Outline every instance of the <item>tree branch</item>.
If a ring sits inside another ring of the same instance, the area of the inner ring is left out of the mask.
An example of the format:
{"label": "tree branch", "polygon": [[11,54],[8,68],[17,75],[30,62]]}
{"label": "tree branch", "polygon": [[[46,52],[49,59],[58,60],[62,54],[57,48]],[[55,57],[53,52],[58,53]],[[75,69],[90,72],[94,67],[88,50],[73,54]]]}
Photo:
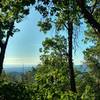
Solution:
{"label": "tree branch", "polygon": [[66,27],[67,30],[69,28],[67,26],[64,22],[64,26]]}
{"label": "tree branch", "polygon": [[95,8],[97,3],[97,0],[95,0],[95,2],[92,9],[91,14],[93,14]]}
{"label": "tree branch", "polygon": [[92,26],[95,31],[96,29],[96,33],[100,38],[100,23],[99,23],[95,20],[93,16],[85,7],[85,5],[84,0],[76,0],[77,3],[81,10],[82,15],[83,14],[85,19],[87,19],[87,22]]}

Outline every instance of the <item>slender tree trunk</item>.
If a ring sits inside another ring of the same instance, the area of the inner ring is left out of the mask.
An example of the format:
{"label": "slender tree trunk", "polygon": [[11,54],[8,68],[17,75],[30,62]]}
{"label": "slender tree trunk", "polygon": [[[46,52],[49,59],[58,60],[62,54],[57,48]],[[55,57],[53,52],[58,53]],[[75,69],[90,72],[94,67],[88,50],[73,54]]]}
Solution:
{"label": "slender tree trunk", "polygon": [[76,0],[77,3],[81,10],[82,15],[83,14],[85,19],[87,19],[87,22],[93,27],[96,32],[94,33],[97,34],[100,38],[100,23],[97,22],[93,16],[85,7],[85,1],[83,0]]}
{"label": "slender tree trunk", "polygon": [[74,92],[76,92],[76,89],[75,78],[73,64],[72,54],[73,56],[72,52],[73,46],[72,38],[73,39],[72,35],[73,37],[73,22],[69,21],[68,24],[68,43],[69,49],[68,50],[69,58],[68,56],[69,68],[69,72],[70,76],[69,74],[70,78],[70,82],[71,90]]}
{"label": "slender tree trunk", "polygon": [[0,59],[0,76],[2,74],[3,66],[4,59],[5,55],[6,49],[8,43],[9,37],[9,35],[8,35],[6,40],[4,44],[1,46]]}
{"label": "slender tree trunk", "polygon": [[0,45],[1,49],[0,56],[0,76],[2,74],[3,66],[4,59],[7,45],[8,43],[9,37],[12,36],[12,32],[14,27],[14,21],[9,24],[9,29],[7,33],[7,37],[5,42],[4,45],[1,41]]}

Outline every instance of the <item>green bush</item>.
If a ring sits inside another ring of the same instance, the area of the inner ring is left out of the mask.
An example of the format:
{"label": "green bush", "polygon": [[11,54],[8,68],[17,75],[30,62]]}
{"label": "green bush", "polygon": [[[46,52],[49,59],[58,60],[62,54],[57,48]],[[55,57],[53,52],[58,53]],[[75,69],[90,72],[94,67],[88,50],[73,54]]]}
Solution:
{"label": "green bush", "polygon": [[21,83],[14,83],[8,82],[10,83],[6,82],[0,82],[0,100],[31,100],[31,91],[29,89],[25,84]]}

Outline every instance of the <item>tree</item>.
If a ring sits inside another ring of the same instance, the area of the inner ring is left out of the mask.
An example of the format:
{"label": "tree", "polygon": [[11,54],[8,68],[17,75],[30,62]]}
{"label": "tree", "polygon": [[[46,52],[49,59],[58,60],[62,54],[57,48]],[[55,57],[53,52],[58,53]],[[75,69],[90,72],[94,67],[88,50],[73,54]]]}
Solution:
{"label": "tree", "polygon": [[73,68],[72,54],[72,45],[74,44],[72,44],[73,30],[72,32],[73,28],[73,24],[75,25],[77,22],[79,26],[79,20],[82,18],[86,19],[87,21],[86,23],[91,25],[93,28],[95,32],[94,34],[98,34],[96,35],[100,36],[100,25],[98,21],[99,15],[100,15],[99,12],[100,7],[99,6],[99,0],[69,0],[68,1],[64,0],[63,1],[59,0],[58,1],[56,0],[49,1],[45,0],[37,0],[40,2],[38,6],[36,8],[40,13],[43,17],[45,19],[41,22],[39,22],[39,26],[42,26],[41,31],[44,31],[45,32],[51,29],[52,27],[51,21],[53,23],[54,23],[58,31],[59,30],[66,28],[68,30],[69,48],[69,58],[70,72],[71,81],[73,80],[71,87],[75,89],[74,73]]}
{"label": "tree", "polygon": [[[96,34],[96,30],[91,28],[89,24],[88,27],[88,29],[85,33],[85,41],[83,42],[92,42],[93,45],[85,50],[84,52],[84,56],[86,63],[90,70],[90,74],[89,72],[90,76],[94,79],[94,85],[92,87],[95,93],[95,96],[96,100],[99,100],[100,95],[98,94],[100,94],[99,89],[100,91],[100,73],[99,75],[100,71],[100,44],[99,40],[100,42],[100,37],[99,38]],[[100,15],[100,11],[99,13],[100,8],[100,4],[99,0],[92,0],[92,2],[95,1],[94,4],[93,8],[91,5],[90,8],[92,8],[92,13],[89,15],[95,18],[93,19],[96,19],[97,22],[100,23],[100,17],[99,19]],[[100,24],[99,26],[94,24],[94,25],[98,27],[99,28],[99,32],[100,34]],[[100,36],[99,34],[98,35]]]}
{"label": "tree", "polygon": [[77,7],[76,1],[75,3],[74,0],[62,1],[57,1],[55,0],[51,1],[47,1],[43,0],[45,1],[37,0],[41,2],[36,6],[36,10],[38,10],[42,16],[43,16],[44,20],[39,22],[38,25],[39,26],[42,28],[39,30],[46,32],[51,29],[54,24],[57,31],[59,31],[65,29],[66,29],[66,34],[68,31],[68,47],[69,45],[68,52],[69,68],[70,78],[71,90],[75,92],[76,92],[75,77],[74,79],[75,75],[74,77],[73,61],[72,57],[73,45],[73,26],[75,25],[79,25],[80,23],[79,24],[80,20],[79,22],[80,19],[78,15],[80,15],[79,10]]}
{"label": "tree", "polygon": [[[33,95],[34,100],[38,98],[38,99],[45,100],[43,99],[50,100],[83,100],[87,100],[89,99],[94,100],[94,92],[92,88],[90,87],[92,86],[94,81],[91,78],[88,73],[84,73],[78,74],[79,78],[77,76],[77,80],[80,81],[81,81],[81,86],[79,81],[79,83],[77,87],[77,93],[73,93],[70,89],[69,73],[68,64],[68,60],[66,63],[66,50],[67,48],[66,43],[67,41],[65,37],[58,34],[51,38],[46,38],[45,41],[42,42],[43,47],[41,48],[40,49],[41,54],[42,53],[40,57],[41,59],[41,63],[35,68],[37,68],[36,70],[35,79],[33,85],[33,89],[34,97]],[[67,72],[67,77],[66,75]],[[67,65],[67,69],[66,68]]]}
{"label": "tree", "polygon": [[19,30],[14,28],[14,25],[17,21],[17,23],[21,21],[24,17],[25,16],[29,14],[29,8],[30,4],[34,4],[35,2],[35,0],[27,0],[29,1],[25,0],[15,0],[17,1],[9,0],[1,0],[0,3],[0,10],[1,8],[0,13],[0,74],[2,73],[3,65],[4,58],[7,45],[10,37],[13,36],[14,32],[18,31]]}
{"label": "tree", "polygon": [[64,36],[63,36],[56,34],[54,37],[50,38],[46,38],[45,41],[42,42],[43,48],[40,48],[40,52],[43,54],[40,56],[41,63],[44,65],[50,65],[56,67],[67,66],[68,60],[68,56],[65,56],[69,54],[67,52],[66,54],[67,48],[67,44],[66,46],[67,42],[67,41]]}
{"label": "tree", "polygon": [[91,40],[93,44],[94,45],[88,48],[84,51],[84,56],[86,63],[90,70],[90,75],[94,78],[95,82],[94,84],[94,88],[93,88],[95,92],[95,96],[97,100],[99,100],[99,95],[100,97],[99,93],[100,95],[99,89],[100,91],[100,38],[95,35],[96,34],[93,35],[92,33],[95,33],[95,31],[91,29],[86,32],[86,36],[85,40],[86,42],[89,41],[91,42]]}
{"label": "tree", "polygon": [[[55,35],[54,37],[50,38],[46,38],[45,41],[44,40],[42,44],[43,46],[44,47],[40,48],[41,54],[42,52],[40,59],[41,57],[41,63],[37,66],[37,70],[35,76],[35,82],[34,86],[35,84],[34,91],[35,89],[34,93],[35,92],[34,94],[36,99],[38,98],[43,100],[45,99],[49,99],[56,100],[54,99],[61,100],[66,100],[67,98],[70,99],[75,100],[73,99],[77,97],[77,95],[75,95],[71,92],[69,91],[70,89],[69,77],[68,72],[69,74],[68,69],[68,65],[67,65],[68,61],[65,59],[69,59],[66,56],[66,50],[67,48],[66,43],[67,41],[65,37],[60,35]],[[66,74],[67,72],[67,76]],[[67,66],[67,69],[66,67]]]}
{"label": "tree", "polygon": [[[95,34],[97,34],[100,38],[100,23],[96,20],[98,16],[99,18],[100,16],[100,11],[99,13],[100,8],[100,4],[99,0],[76,0],[77,3],[81,10],[82,15],[83,14],[85,19],[87,19],[87,22],[92,26],[95,31],[94,35]],[[96,12],[96,13],[95,14],[95,12]],[[96,16],[96,17],[95,18],[95,16]]]}
{"label": "tree", "polygon": [[[100,94],[99,90],[100,88],[100,73],[99,75],[100,71],[100,41],[99,43],[100,39],[95,33],[95,29],[94,31],[88,24],[88,29],[85,33],[85,38],[84,42],[88,43],[86,42],[92,42],[93,45],[85,50],[84,52],[84,56],[86,63],[88,66],[90,70],[90,74],[94,79],[95,80],[93,88],[95,92],[95,96],[97,100],[99,100],[99,95],[100,97],[99,93]],[[98,10],[97,9],[94,13],[95,15],[94,16],[99,23],[100,21],[98,13],[99,14]],[[100,9],[99,7],[98,9]],[[98,0],[97,1],[98,3]]]}

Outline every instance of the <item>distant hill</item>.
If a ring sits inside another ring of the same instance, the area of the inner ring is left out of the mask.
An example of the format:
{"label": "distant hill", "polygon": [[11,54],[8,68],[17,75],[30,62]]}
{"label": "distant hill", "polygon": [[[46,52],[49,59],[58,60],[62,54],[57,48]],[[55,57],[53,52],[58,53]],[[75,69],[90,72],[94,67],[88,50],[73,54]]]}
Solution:
{"label": "distant hill", "polygon": [[90,70],[89,69],[86,64],[82,64],[84,65],[75,65],[75,69],[82,72],[86,72]]}
{"label": "distant hill", "polygon": [[24,73],[32,70],[32,67],[35,67],[37,65],[32,66],[34,65],[23,65],[25,66],[17,65],[6,65],[3,70],[7,73]]}
{"label": "distant hill", "polygon": [[[25,66],[17,65],[6,65],[3,70],[8,73],[24,73],[32,70],[32,67],[36,67],[36,65],[23,65]],[[75,65],[75,69],[80,70],[78,71],[84,72],[88,71],[88,69],[86,65],[85,64],[83,65]]]}

